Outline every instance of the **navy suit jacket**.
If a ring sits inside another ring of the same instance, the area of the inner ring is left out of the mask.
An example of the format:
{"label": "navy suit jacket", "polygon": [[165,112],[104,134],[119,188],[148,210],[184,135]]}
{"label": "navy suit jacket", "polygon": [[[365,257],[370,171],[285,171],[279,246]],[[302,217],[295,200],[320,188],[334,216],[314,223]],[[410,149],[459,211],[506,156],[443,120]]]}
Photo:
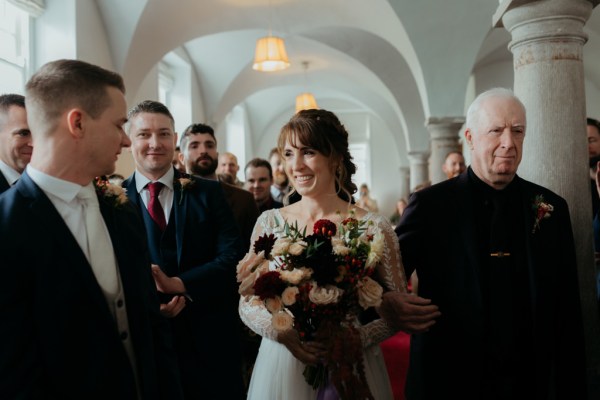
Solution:
{"label": "navy suit jacket", "polygon": [[6,191],[11,187],[9,183],[6,179],[4,175],[0,171],[0,194]]}
{"label": "navy suit jacket", "polygon": [[[116,324],[85,255],[54,206],[41,189],[24,173],[16,185],[0,196],[0,273],[4,287],[0,291],[0,397],[8,399],[136,399],[135,382],[132,368],[119,336]],[[125,296],[130,332],[136,359],[142,399],[181,399],[181,388],[168,323],[160,316],[156,290],[152,280],[146,244],[140,219],[129,203],[118,208],[100,198],[100,208],[113,244]]]}
{"label": "navy suit jacket", "polygon": [[[236,264],[243,257],[238,229],[219,182],[187,176],[193,182],[182,189],[179,183],[175,185],[171,218],[167,224],[175,224],[176,233],[177,263],[176,269],[165,273],[181,278],[192,301],[187,303],[185,308],[172,322],[178,326],[185,325],[185,329],[178,329],[175,334],[176,346],[187,344],[185,349],[179,349],[177,353],[188,352],[196,359],[196,365],[187,367],[182,377],[193,375],[197,386],[204,386],[204,398],[215,398],[209,391],[215,389],[221,398],[235,398],[242,388],[240,359],[241,355],[238,323],[237,300]],[[145,207],[136,189],[135,174],[123,182],[131,201],[141,213]],[[175,170],[175,181],[182,176]]]}
{"label": "navy suit jacket", "polygon": [[[479,275],[482,255],[479,250],[471,184],[466,172],[457,177],[414,193],[396,229],[407,277],[416,269],[419,280],[418,293],[440,307],[441,316],[427,333],[413,335],[411,339],[411,356],[406,389],[407,399],[437,399],[453,394],[465,399],[480,398],[478,385],[481,381],[483,345],[484,311]],[[583,333],[574,244],[568,208],[565,200],[545,188],[516,177],[522,198],[526,260],[529,278],[529,303],[522,306],[530,308],[533,319],[533,345],[534,363],[530,376],[538,398],[552,398],[548,393],[555,393],[557,399],[585,399],[585,358],[583,344]],[[539,229],[532,233],[535,217],[532,205],[537,195],[541,195],[554,209],[549,218],[541,221]]]}

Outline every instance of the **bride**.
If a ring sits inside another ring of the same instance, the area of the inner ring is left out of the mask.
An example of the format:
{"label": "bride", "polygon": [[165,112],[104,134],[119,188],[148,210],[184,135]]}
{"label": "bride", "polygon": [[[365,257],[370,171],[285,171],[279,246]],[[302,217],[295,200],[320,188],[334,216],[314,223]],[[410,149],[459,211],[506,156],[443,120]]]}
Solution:
{"label": "bride", "polygon": [[[300,232],[305,226],[309,232],[318,219],[328,219],[337,224],[352,213],[359,220],[372,220],[385,235],[385,248],[384,255],[373,276],[388,292],[406,292],[406,282],[401,265],[398,242],[391,226],[383,217],[366,211],[352,204],[350,200],[357,189],[350,179],[357,169],[348,150],[348,133],[335,115],[327,110],[305,110],[298,113],[282,128],[278,141],[278,149],[284,161],[286,172],[295,191],[302,196],[298,202],[280,209],[266,211],[258,219],[254,229],[252,241],[264,234],[280,234],[277,226],[286,220],[291,223],[297,222]],[[304,379],[303,371],[306,364],[318,364],[322,349],[317,343],[302,342],[294,329],[278,333],[271,327],[271,315],[262,302],[241,299],[239,309],[240,315],[244,323],[263,338],[253,371],[248,393],[248,399],[264,400],[295,399],[301,400],[316,399],[318,394]],[[364,357],[365,373],[370,390],[375,399],[392,399],[393,397],[383,356],[378,344],[395,333],[382,319],[377,319],[359,328]]]}

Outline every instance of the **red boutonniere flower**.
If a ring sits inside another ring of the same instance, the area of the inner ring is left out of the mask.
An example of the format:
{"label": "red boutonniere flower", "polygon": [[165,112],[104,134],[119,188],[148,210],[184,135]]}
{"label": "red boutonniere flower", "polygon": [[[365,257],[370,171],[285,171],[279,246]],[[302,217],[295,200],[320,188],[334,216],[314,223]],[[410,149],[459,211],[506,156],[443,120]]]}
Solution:
{"label": "red boutonniere flower", "polygon": [[532,207],[535,214],[534,224],[533,226],[532,233],[534,233],[540,229],[540,222],[544,219],[550,218],[552,212],[555,208],[550,204],[545,202],[543,195],[539,195],[535,197]]}
{"label": "red boutonniere flower", "polygon": [[179,202],[180,206],[182,204],[184,196],[184,191],[189,189],[193,187],[194,183],[194,181],[192,180],[190,175],[185,174],[181,174],[181,176],[180,177],[175,179],[174,184],[179,187],[180,193],[181,194]]}
{"label": "red boutonniere flower", "polygon": [[106,177],[102,176],[96,178],[93,183],[97,194],[100,198],[106,201],[116,208],[120,207],[128,201],[126,194],[126,190],[120,186],[110,183]]}

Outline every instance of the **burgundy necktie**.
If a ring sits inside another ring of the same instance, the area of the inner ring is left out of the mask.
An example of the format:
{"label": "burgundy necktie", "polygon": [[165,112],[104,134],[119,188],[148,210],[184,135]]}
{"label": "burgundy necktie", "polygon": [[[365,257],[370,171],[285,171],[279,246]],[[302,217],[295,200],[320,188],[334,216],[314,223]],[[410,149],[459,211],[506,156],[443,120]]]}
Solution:
{"label": "burgundy necktie", "polygon": [[162,188],[164,185],[160,182],[152,182],[147,185],[150,195],[148,206],[149,213],[152,218],[156,223],[160,229],[163,233],[167,225],[165,216],[164,211],[158,197]]}

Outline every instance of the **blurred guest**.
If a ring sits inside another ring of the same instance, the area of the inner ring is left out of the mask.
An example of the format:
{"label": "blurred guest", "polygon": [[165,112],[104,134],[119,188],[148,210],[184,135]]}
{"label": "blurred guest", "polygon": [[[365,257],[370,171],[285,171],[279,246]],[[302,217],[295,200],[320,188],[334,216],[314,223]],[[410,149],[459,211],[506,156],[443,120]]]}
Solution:
{"label": "blurred guest", "polygon": [[178,145],[175,149],[172,164],[180,173],[185,173],[185,167],[182,163],[180,159],[180,147]]}
{"label": "blurred guest", "polygon": [[286,196],[290,193],[291,187],[287,176],[285,172],[283,163],[281,157],[277,148],[273,148],[270,152],[269,157],[269,162],[271,166],[273,174],[273,183],[271,186],[271,192],[273,199],[283,204]]}
{"label": "blurred guest", "polygon": [[227,174],[233,177],[234,185],[242,188],[245,184],[237,178],[237,174],[240,168],[238,164],[237,157],[233,153],[229,152],[225,152],[218,155],[218,163],[217,174]]}
{"label": "blurred guest", "polygon": [[446,175],[448,179],[458,176],[466,170],[465,159],[461,152],[457,151],[453,151],[448,153],[442,166],[442,170]]}
{"label": "blurred guest", "polygon": [[0,96],[0,193],[9,189],[20,177],[31,158],[33,148],[31,133],[28,127],[24,96],[16,94],[6,94]]}
{"label": "blurred guest", "polygon": [[360,207],[368,211],[375,212],[379,212],[378,208],[377,201],[370,196],[368,185],[364,182],[360,187],[359,194],[359,198],[356,204]]}
{"label": "blurred guest", "polygon": [[261,213],[266,210],[277,208],[281,208],[283,204],[273,199],[270,189],[273,181],[272,171],[270,163],[266,160],[258,158],[254,158],[245,166],[245,189],[252,193]]}
{"label": "blurred guest", "polygon": [[398,224],[398,223],[408,203],[407,203],[406,199],[402,198],[397,201],[395,210],[391,217],[390,216],[390,221],[394,227]]}

